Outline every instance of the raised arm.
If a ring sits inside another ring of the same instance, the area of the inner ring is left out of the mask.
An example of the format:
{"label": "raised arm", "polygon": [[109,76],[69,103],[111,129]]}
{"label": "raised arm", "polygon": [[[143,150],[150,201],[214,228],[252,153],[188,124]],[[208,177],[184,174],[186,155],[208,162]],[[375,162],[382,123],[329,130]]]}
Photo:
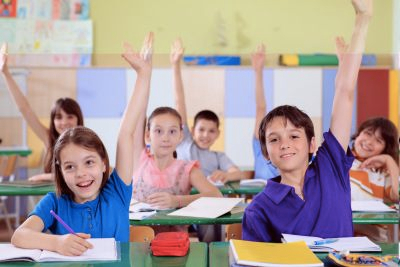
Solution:
{"label": "raised arm", "polygon": [[140,121],[146,111],[149,94],[151,76],[152,66],[152,56],[153,34],[150,32],[145,38],[141,52],[139,53],[133,50],[129,44],[125,44],[125,50],[122,56],[131,66],[136,72],[137,76],[134,90],[131,96],[122,118],[117,144],[116,168],[120,177],[126,184],[130,184],[132,180],[134,156],[134,147],[138,144],[134,144],[134,138],[135,130],[139,125],[143,126]]}
{"label": "raised arm", "polygon": [[346,151],[348,146],[351,128],[352,112],[354,101],[354,95],[355,87],[361,63],[362,55],[364,51],[366,37],[367,35],[368,25],[372,15],[372,0],[351,0],[356,14],[355,25],[349,46],[345,45],[342,38],[336,38],[336,45],[338,53],[339,63],[335,84],[335,94],[333,102],[332,115],[330,129],[345,151]]}
{"label": "raised arm", "polygon": [[254,70],[255,74],[255,92],[256,114],[254,132],[254,136],[259,140],[259,127],[262,120],[266,113],[266,104],[264,92],[263,77],[263,70],[265,62],[265,48],[264,44],[258,45],[256,50],[251,56],[252,66]]}
{"label": "raised arm", "polygon": [[185,100],[183,83],[182,79],[181,66],[180,64],[183,56],[184,50],[181,39],[177,38],[171,46],[170,60],[173,70],[173,81],[175,96],[175,106],[182,118],[183,123],[187,125],[187,114]]}
{"label": "raised arm", "polygon": [[22,114],[24,118],[37,136],[40,138],[47,148],[49,147],[49,131],[39,120],[39,119],[33,111],[28,102],[26,98],[17,84],[13,78],[8,68],[7,61],[8,56],[7,51],[7,45],[5,42],[0,49],[0,69],[5,80],[7,88],[11,95],[19,110]]}

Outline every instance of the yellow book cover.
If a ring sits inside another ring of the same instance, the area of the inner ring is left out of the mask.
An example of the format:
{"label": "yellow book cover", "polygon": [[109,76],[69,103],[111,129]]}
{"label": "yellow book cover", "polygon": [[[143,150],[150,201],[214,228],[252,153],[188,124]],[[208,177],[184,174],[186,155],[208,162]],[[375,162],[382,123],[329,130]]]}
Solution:
{"label": "yellow book cover", "polygon": [[256,242],[230,239],[230,246],[233,256],[235,264],[258,266],[264,267],[275,266],[285,267],[294,266],[323,266],[323,262],[315,256],[313,252],[308,247],[304,241],[288,243],[274,243]]}

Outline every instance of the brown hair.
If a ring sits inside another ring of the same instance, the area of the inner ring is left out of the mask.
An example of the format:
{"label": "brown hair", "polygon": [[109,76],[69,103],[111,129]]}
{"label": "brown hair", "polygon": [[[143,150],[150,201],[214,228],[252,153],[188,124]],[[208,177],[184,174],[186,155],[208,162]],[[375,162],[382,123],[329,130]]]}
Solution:
{"label": "brown hair", "polygon": [[366,130],[370,130],[374,132],[380,129],[380,133],[385,143],[385,147],[381,154],[388,154],[396,161],[397,165],[399,161],[399,138],[398,131],[395,125],[389,120],[385,118],[381,117],[374,117],[376,118],[371,118],[365,121],[358,127],[357,131],[351,138],[352,142],[359,136],[362,131]]}
{"label": "brown hair", "polygon": [[[266,138],[265,134],[269,124],[273,119],[277,117],[281,117],[287,121],[288,119],[295,127],[304,129],[307,137],[308,144],[310,144],[313,137],[315,136],[313,123],[308,115],[296,107],[288,105],[283,105],[275,108],[268,113],[263,119],[260,124],[259,133],[259,139],[261,147],[262,152],[265,158],[269,158],[268,152],[266,146]],[[311,159],[312,155],[310,152],[309,158]]]}
{"label": "brown hair", "polygon": [[[150,129],[151,122],[153,118],[159,115],[165,114],[169,114],[177,118],[179,122],[180,129],[182,130],[183,126],[182,125],[182,118],[177,110],[174,109],[170,107],[159,107],[155,109],[148,118],[147,123],[147,130],[151,130]],[[177,158],[177,154],[175,150],[173,153],[173,157],[176,158]]]}
{"label": "brown hair", "polygon": [[216,123],[218,129],[220,124],[218,116],[213,111],[209,110],[203,110],[199,112],[195,115],[194,122],[194,127],[195,127],[198,121],[202,119],[211,121],[215,123]]}
{"label": "brown hair", "polygon": [[49,147],[45,157],[44,172],[49,174],[52,170],[52,166],[53,150],[57,139],[60,135],[56,130],[54,123],[55,118],[58,113],[62,110],[66,113],[77,117],[77,125],[83,127],[84,121],[81,109],[78,103],[74,100],[70,98],[59,98],[54,104],[52,108],[50,116],[49,137]]}
{"label": "brown hair", "polygon": [[65,194],[71,196],[73,199],[74,194],[67,185],[65,181],[61,169],[61,165],[60,154],[63,148],[64,148],[69,144],[74,144],[82,147],[88,150],[97,152],[104,163],[106,167],[106,171],[103,174],[102,182],[100,187],[100,191],[104,187],[107,181],[109,174],[110,167],[109,166],[109,160],[107,152],[105,147],[101,140],[95,132],[88,128],[81,126],[76,126],[78,127],[71,128],[62,133],[58,139],[54,147],[53,160],[52,159],[53,172],[55,177],[56,187],[56,191],[58,196]]}

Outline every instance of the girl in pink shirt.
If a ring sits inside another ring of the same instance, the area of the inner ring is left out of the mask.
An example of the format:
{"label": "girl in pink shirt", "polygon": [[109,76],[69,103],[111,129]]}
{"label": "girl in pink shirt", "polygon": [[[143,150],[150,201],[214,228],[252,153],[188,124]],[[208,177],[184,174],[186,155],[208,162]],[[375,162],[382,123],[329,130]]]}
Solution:
{"label": "girl in pink shirt", "polygon": [[[134,134],[133,189],[133,198],[139,201],[148,203],[155,207],[162,209],[179,208],[187,205],[194,200],[202,196],[215,197],[223,197],[218,189],[209,182],[200,170],[197,162],[177,160],[175,156],[175,152],[177,145],[183,140],[182,124],[182,120],[178,112],[174,109],[167,107],[160,107],[154,110],[147,120],[147,124],[145,126],[145,117],[149,96],[150,89],[148,85],[146,92],[138,96],[141,102],[146,104],[137,107],[137,111],[141,114],[141,122],[137,126]],[[196,188],[200,194],[190,195],[190,191],[192,187]],[[126,51],[132,51],[132,55],[134,55],[132,48],[126,43]],[[127,61],[131,64],[128,56]],[[146,148],[145,142],[149,146]],[[153,54],[149,51],[148,55]]]}

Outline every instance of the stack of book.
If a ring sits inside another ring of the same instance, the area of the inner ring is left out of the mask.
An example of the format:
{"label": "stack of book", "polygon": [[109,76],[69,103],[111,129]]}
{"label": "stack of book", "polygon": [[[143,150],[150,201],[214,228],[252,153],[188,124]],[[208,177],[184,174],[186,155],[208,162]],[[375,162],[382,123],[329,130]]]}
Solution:
{"label": "stack of book", "polygon": [[319,259],[314,254],[303,241],[290,243],[272,243],[256,242],[240,240],[236,240],[230,239],[229,260],[230,267],[252,266],[273,267],[288,267],[299,266],[306,267],[323,266],[323,262]]}

